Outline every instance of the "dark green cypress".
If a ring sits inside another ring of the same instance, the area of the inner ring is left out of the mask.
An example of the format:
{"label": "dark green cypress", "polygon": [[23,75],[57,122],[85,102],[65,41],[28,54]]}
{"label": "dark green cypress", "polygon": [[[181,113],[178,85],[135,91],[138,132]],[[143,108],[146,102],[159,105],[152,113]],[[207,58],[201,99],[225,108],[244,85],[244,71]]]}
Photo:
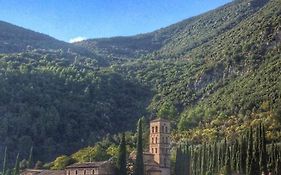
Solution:
{"label": "dark green cypress", "polygon": [[121,142],[119,146],[118,158],[117,161],[117,175],[127,175],[127,171],[126,164],[127,166],[126,157],[126,145],[125,134],[123,133],[122,135]]}
{"label": "dark green cypress", "polygon": [[206,166],[207,163],[206,159],[207,161],[206,152],[206,144],[203,145],[202,155],[201,170],[201,172],[202,174],[206,174],[207,167]]}
{"label": "dark green cypress", "polygon": [[183,175],[190,175],[191,173],[191,151],[189,146],[187,144],[185,151],[186,149],[185,160],[185,167],[186,165],[185,174]]}
{"label": "dark green cypress", "polygon": [[144,175],[144,170],[143,155],[143,151],[142,134],[142,121],[141,118],[138,122],[138,128],[137,145],[136,162],[134,170],[134,175]]}
{"label": "dark green cypress", "polygon": [[28,162],[28,166],[26,167],[30,168],[33,168],[33,146],[31,146],[29,156]]}
{"label": "dark green cypress", "polygon": [[198,161],[198,154],[195,148],[193,146],[192,151],[192,160],[191,158],[192,164],[192,173],[193,175],[197,175],[197,171],[198,167],[197,169]]}
{"label": "dark green cypress", "polygon": [[246,173],[247,175],[251,175],[252,168],[253,154],[253,140],[252,127],[248,133],[248,143],[247,154],[246,169]]}
{"label": "dark green cypress", "polygon": [[214,174],[218,172],[218,167],[217,169],[218,165],[218,151],[217,142],[214,143],[212,158],[213,159],[212,162],[212,173]]}
{"label": "dark green cypress", "polygon": [[225,175],[232,175],[231,164],[231,153],[229,147],[227,150],[226,162],[225,167]]}
{"label": "dark green cypress", "polygon": [[261,141],[260,145],[261,147],[260,162],[261,172],[265,173],[263,174],[266,175],[268,174],[267,164],[268,158],[268,154],[266,148],[266,144],[265,127],[263,126],[261,126],[261,134],[260,132],[261,137]]}
{"label": "dark green cypress", "polygon": [[232,145],[231,153],[231,157],[232,155],[231,160],[232,166],[232,170],[237,171],[237,164],[238,160],[237,159],[237,155],[239,151],[239,144],[237,139],[236,139],[233,146]]}
{"label": "dark green cypress", "polygon": [[177,148],[176,151],[176,155],[175,170],[175,175],[180,175],[180,166],[181,162],[180,158],[181,156],[180,155],[181,153],[180,148]]}
{"label": "dark green cypress", "polygon": [[281,157],[279,156],[276,161],[276,165],[275,170],[276,175],[280,175],[281,173]]}
{"label": "dark green cypress", "polygon": [[246,163],[247,157],[247,142],[245,137],[241,137],[240,152],[240,157],[239,155],[240,161],[240,172],[241,174],[245,174],[246,172],[246,167],[247,161]]}
{"label": "dark green cypress", "polygon": [[7,147],[5,147],[4,155],[3,162],[3,166],[2,175],[5,175],[7,170],[6,167],[7,169],[6,165],[7,167]]}
{"label": "dark green cypress", "polygon": [[19,175],[20,174],[19,165],[19,154],[18,152],[16,159],[15,165],[13,171],[13,175]]}
{"label": "dark green cypress", "polygon": [[199,159],[198,163],[199,161],[198,168],[198,174],[201,174],[199,175],[203,174],[202,170],[201,166],[202,168],[202,159],[203,153],[202,155],[203,150],[202,152],[203,147],[201,145],[199,148],[199,152],[198,161]]}
{"label": "dark green cypress", "polygon": [[273,173],[274,173],[275,169],[275,164],[276,160],[275,155],[276,157],[275,149],[275,145],[273,142],[271,145],[270,160],[270,172]]}

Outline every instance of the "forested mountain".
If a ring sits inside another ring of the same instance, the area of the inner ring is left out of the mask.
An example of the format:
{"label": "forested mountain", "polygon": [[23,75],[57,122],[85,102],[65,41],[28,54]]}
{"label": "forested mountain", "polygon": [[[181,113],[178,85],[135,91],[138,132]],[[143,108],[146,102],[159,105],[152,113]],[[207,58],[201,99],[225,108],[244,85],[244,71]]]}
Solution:
{"label": "forested mountain", "polygon": [[[2,38],[9,36],[7,40],[0,40],[1,45],[0,66],[0,123],[0,155],[7,144],[10,151],[10,157],[15,156],[18,150],[25,159],[32,144],[34,148],[34,156],[36,160],[48,161],[61,154],[71,154],[75,150],[88,145],[92,145],[106,135],[134,129],[137,119],[142,116],[149,118],[157,116],[167,117],[173,121],[175,141],[185,140],[197,142],[207,141],[220,137],[229,137],[234,133],[261,121],[276,134],[269,139],[280,141],[280,130],[281,80],[281,52],[280,48],[281,34],[281,0],[236,0],[217,9],[170,26],[150,33],[129,37],[120,37],[101,39],[92,39],[70,45],[28,30],[30,37],[26,39],[25,29],[19,28],[3,23],[12,29],[0,28]],[[24,42],[20,43],[17,38],[23,38]],[[27,49],[28,44],[33,47]]]}
{"label": "forested mountain", "polygon": [[176,58],[181,57],[190,50],[199,46],[227,31],[233,28],[248,17],[252,15],[264,5],[269,0],[236,0],[215,10],[203,14],[199,16],[193,17],[159,30],[150,33],[137,35],[130,37],[120,37],[97,39],[84,40],[75,44],[86,47],[99,54],[109,58],[122,59],[129,59],[136,58],[149,53],[153,53],[152,56],[153,59],[166,58]]}
{"label": "forested mountain", "polygon": [[23,28],[3,21],[0,21],[0,53],[13,53],[36,49],[62,49],[66,51],[68,50],[79,53],[81,54],[90,56],[95,57],[95,55],[86,49],[81,47],[75,46],[71,44],[61,41],[58,40],[47,35]]}

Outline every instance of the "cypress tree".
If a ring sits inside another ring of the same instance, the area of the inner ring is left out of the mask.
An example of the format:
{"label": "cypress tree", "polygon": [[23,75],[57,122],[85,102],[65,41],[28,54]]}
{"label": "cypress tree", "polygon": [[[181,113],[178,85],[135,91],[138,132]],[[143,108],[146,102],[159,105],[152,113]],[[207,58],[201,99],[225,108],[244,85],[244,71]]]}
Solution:
{"label": "cypress tree", "polygon": [[197,169],[197,174],[200,175],[201,174],[201,170],[202,158],[202,146],[201,146],[199,147],[198,148],[198,160],[197,158],[198,161],[196,171]]}
{"label": "cypress tree", "polygon": [[180,173],[180,166],[181,162],[180,158],[181,156],[180,155],[181,153],[180,148],[177,148],[176,151],[176,155],[175,170],[175,175],[179,175]]}
{"label": "cypress tree", "polygon": [[19,173],[19,153],[18,153],[16,158],[15,167],[14,165],[13,175],[19,175],[20,171]]}
{"label": "cypress tree", "polygon": [[26,167],[31,168],[32,168],[33,164],[33,146],[31,146],[29,156],[28,162],[28,166]]}
{"label": "cypress tree", "polygon": [[134,170],[134,175],[144,175],[144,170],[143,155],[143,151],[142,134],[142,121],[141,118],[138,122],[138,130],[137,143],[136,164]]}
{"label": "cypress tree", "polygon": [[265,173],[263,174],[266,175],[268,174],[267,164],[267,162],[268,156],[267,158],[268,153],[267,155],[266,144],[265,129],[265,127],[263,126],[261,126],[261,134],[260,132],[261,137],[260,144],[261,148],[260,161],[261,172]]}
{"label": "cypress tree", "polygon": [[207,171],[206,166],[207,162],[206,159],[207,161],[206,152],[206,146],[204,143],[203,148],[202,155],[201,170],[201,174],[206,174],[206,169]]}
{"label": "cypress tree", "polygon": [[126,145],[125,134],[123,133],[122,135],[121,142],[119,146],[119,149],[117,163],[117,175],[126,175],[127,173],[126,164],[127,166],[126,157]]}
{"label": "cypress tree", "polygon": [[198,159],[198,154],[196,150],[194,149],[196,148],[192,148],[192,159],[191,157],[192,165],[192,173],[193,175],[197,175],[197,171],[198,167],[197,169]]}
{"label": "cypress tree", "polygon": [[187,144],[185,148],[185,152],[184,157],[185,157],[184,161],[185,159],[184,164],[184,168],[185,166],[184,171],[184,175],[190,175],[191,173],[191,168],[190,164],[191,166],[191,161],[190,157],[191,155],[190,150],[188,145]]}
{"label": "cypress tree", "polygon": [[232,166],[232,170],[236,171],[237,169],[237,164],[238,160],[237,159],[237,155],[239,151],[239,144],[237,139],[236,139],[231,151],[231,157],[232,155],[231,160]]}
{"label": "cypress tree", "polygon": [[212,147],[209,143],[208,147],[207,158],[208,165],[207,163],[207,168],[208,168],[207,172],[211,173],[213,168],[213,158],[212,153],[213,155]]}
{"label": "cypress tree", "polygon": [[7,170],[6,168],[7,164],[7,147],[5,147],[4,155],[3,162],[3,166],[2,175],[5,175]]}
{"label": "cypress tree", "polygon": [[252,164],[253,158],[253,140],[252,127],[248,133],[248,143],[247,154],[246,169],[246,173],[247,175],[251,175]]}
{"label": "cypress tree", "polygon": [[218,163],[218,151],[217,142],[215,142],[213,149],[213,154],[212,155],[213,157],[212,160],[213,158],[212,163],[213,163],[212,166],[212,173],[214,174],[218,172],[217,170],[219,169],[217,169]]}
{"label": "cypress tree", "polygon": [[240,172],[241,174],[245,174],[246,172],[246,167],[247,161],[246,163],[247,157],[247,142],[245,138],[246,137],[242,137],[241,139],[240,152],[240,157],[239,155],[240,161]]}
{"label": "cypress tree", "polygon": [[281,160],[280,156],[279,156],[276,161],[276,165],[275,170],[276,175],[280,175],[281,173]]}
{"label": "cypress tree", "polygon": [[225,175],[231,175],[232,174],[231,167],[231,153],[229,147],[227,150],[226,162],[225,165]]}
{"label": "cypress tree", "polygon": [[11,175],[12,174],[11,169],[6,169],[6,174],[4,175]]}

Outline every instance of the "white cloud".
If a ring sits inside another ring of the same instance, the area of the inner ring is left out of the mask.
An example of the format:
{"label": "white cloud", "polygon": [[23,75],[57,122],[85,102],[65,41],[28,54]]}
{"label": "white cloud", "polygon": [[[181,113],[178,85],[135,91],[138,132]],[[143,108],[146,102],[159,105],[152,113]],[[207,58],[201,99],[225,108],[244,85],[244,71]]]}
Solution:
{"label": "white cloud", "polygon": [[73,38],[69,40],[70,43],[79,42],[84,40],[87,39],[87,38],[80,36]]}

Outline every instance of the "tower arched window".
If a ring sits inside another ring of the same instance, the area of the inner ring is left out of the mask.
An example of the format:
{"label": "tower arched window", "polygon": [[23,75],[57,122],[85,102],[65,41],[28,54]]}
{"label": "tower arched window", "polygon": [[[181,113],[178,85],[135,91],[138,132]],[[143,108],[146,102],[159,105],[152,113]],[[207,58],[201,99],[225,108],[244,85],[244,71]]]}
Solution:
{"label": "tower arched window", "polygon": [[164,126],[161,126],[161,132],[164,132]]}
{"label": "tower arched window", "polygon": [[165,130],[165,132],[168,133],[168,127],[166,125]]}
{"label": "tower arched window", "polygon": [[84,170],[84,175],[86,174],[86,170]]}
{"label": "tower arched window", "polygon": [[152,145],[154,142],[154,138],[152,136]]}
{"label": "tower arched window", "polygon": [[154,127],[152,127],[151,132],[154,133]]}
{"label": "tower arched window", "polygon": [[95,174],[95,170],[93,168],[92,173],[94,175]]}
{"label": "tower arched window", "polygon": [[155,127],[155,131],[157,134],[158,130],[158,126]]}
{"label": "tower arched window", "polygon": [[156,145],[158,141],[157,140],[157,136],[155,139]]}

